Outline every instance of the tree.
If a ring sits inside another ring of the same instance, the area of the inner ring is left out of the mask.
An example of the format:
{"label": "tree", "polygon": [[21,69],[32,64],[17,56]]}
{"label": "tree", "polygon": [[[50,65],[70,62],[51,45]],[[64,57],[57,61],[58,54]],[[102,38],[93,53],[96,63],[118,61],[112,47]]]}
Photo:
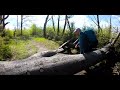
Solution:
{"label": "tree", "polygon": [[3,29],[2,24],[2,15],[0,15],[0,32],[2,32],[2,27]]}
{"label": "tree", "polygon": [[62,35],[64,34],[67,22],[67,15],[65,15],[65,22],[63,30]]}
{"label": "tree", "polygon": [[75,28],[75,23],[73,22],[71,22],[71,29],[72,33]]}
{"label": "tree", "polygon": [[98,34],[100,31],[100,26],[99,19],[99,15],[97,15],[97,20],[98,30]]}
{"label": "tree", "polygon": [[67,15],[67,19],[66,17],[67,21],[67,23],[70,31],[71,33],[71,29],[69,21],[70,16]]}
{"label": "tree", "polygon": [[21,23],[20,21],[21,27],[21,36],[23,33],[22,34],[23,27],[27,21],[31,22],[31,20],[27,18],[31,17],[28,15],[21,15]]}
{"label": "tree", "polygon": [[14,31],[13,36],[16,37],[16,28],[14,28]]}
{"label": "tree", "polygon": [[10,22],[6,22],[5,24],[5,20],[10,16],[8,15],[0,15],[0,33],[1,31],[3,38],[5,35],[5,26]]}
{"label": "tree", "polygon": [[17,16],[17,31],[18,29],[18,14]]}
{"label": "tree", "polygon": [[31,27],[32,31],[32,35],[36,35],[37,33],[36,34],[37,30],[36,32],[37,28],[36,24],[33,24]]}
{"label": "tree", "polygon": [[60,16],[59,14],[58,16],[58,26],[57,31],[57,35],[59,35],[59,30],[60,32],[59,28]]}
{"label": "tree", "polygon": [[109,38],[111,38],[111,31],[112,27],[111,20],[111,15],[110,18],[110,23],[109,34]]}
{"label": "tree", "polygon": [[52,21],[54,32],[55,30],[55,26],[53,16],[52,14]]}
{"label": "tree", "polygon": [[63,35],[65,31],[65,30],[67,24],[71,33],[72,29],[70,25],[69,19],[73,17],[75,15],[65,15],[65,22],[62,34]]}
{"label": "tree", "polygon": [[45,21],[43,29],[43,35],[45,39],[46,37],[46,26],[48,21],[49,15],[47,15]]}
{"label": "tree", "polygon": [[[98,33],[100,32],[100,30],[102,31],[102,28],[100,27],[100,22],[99,22],[99,15],[97,15],[97,20],[93,14],[94,18],[95,18],[95,21],[91,17],[89,17],[97,26],[98,27]],[[95,22],[95,21],[97,21]],[[97,22],[97,23],[96,22]]]}
{"label": "tree", "polygon": [[22,33],[23,23],[23,15],[21,15],[21,35],[22,37]]}

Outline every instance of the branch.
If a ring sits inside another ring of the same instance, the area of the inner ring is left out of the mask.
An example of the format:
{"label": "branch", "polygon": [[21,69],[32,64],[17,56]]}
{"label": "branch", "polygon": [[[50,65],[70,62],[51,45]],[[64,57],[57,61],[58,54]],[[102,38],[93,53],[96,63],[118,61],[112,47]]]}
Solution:
{"label": "branch", "polygon": [[[98,27],[98,24],[89,16],[89,17]],[[103,29],[99,26],[99,27],[101,30]]]}
{"label": "branch", "polygon": [[98,24],[89,16],[89,17],[98,27]]}
{"label": "branch", "polygon": [[23,20],[23,23],[22,24],[29,21],[30,22],[32,23],[32,20]]}
{"label": "branch", "polygon": [[93,14],[95,20],[97,21],[97,20]]}
{"label": "branch", "polygon": [[7,22],[6,24],[5,22],[5,26],[10,23],[11,22]]}
{"label": "branch", "polygon": [[31,16],[24,16],[23,20],[30,17]]}
{"label": "branch", "polygon": [[51,19],[52,19],[52,15],[51,18],[47,20],[47,22]]}
{"label": "branch", "polygon": [[115,17],[118,21],[120,24],[120,20],[116,17]]}
{"label": "branch", "polygon": [[4,20],[8,18],[9,16],[8,14],[4,19]]}

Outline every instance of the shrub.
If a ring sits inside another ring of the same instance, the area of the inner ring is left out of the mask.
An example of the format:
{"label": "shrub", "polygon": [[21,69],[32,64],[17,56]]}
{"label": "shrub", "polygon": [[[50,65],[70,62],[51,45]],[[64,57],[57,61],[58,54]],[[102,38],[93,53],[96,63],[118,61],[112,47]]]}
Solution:
{"label": "shrub", "polygon": [[7,59],[10,58],[8,59],[12,58],[12,54],[11,50],[8,45],[3,45],[0,50],[0,54],[3,56],[3,60]]}
{"label": "shrub", "polygon": [[38,37],[36,36],[41,37],[44,35],[42,35],[42,31],[41,27],[37,27],[36,24],[33,24],[28,31],[29,31],[31,36],[33,36]]}
{"label": "shrub", "polygon": [[8,29],[6,30],[5,31],[5,36],[10,37],[8,38],[13,38],[13,35],[14,31]]}
{"label": "shrub", "polygon": [[10,42],[10,37],[7,36],[3,38],[4,42],[4,44],[9,44]]}
{"label": "shrub", "polygon": [[98,47],[100,47],[100,48],[104,46],[109,43],[110,38],[109,34],[109,30],[106,28],[102,30],[102,32],[97,33],[98,43],[99,41]]}
{"label": "shrub", "polygon": [[1,47],[4,43],[4,40],[0,35],[0,45]]}
{"label": "shrub", "polygon": [[7,42],[8,38],[5,39],[5,38],[0,37],[0,60],[5,60],[9,58],[9,59],[12,58],[12,54],[11,50],[8,45],[5,45],[5,41],[3,40],[6,40]]}

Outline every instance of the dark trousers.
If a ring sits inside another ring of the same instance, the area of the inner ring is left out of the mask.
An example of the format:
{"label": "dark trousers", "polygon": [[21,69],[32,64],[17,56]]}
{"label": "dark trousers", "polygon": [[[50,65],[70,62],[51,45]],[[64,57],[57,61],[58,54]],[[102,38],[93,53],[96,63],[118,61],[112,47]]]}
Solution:
{"label": "dark trousers", "polygon": [[90,52],[96,49],[98,44],[98,41],[94,42],[92,42],[87,45],[88,46],[81,49],[83,50],[80,50],[81,54],[83,54],[89,52]]}

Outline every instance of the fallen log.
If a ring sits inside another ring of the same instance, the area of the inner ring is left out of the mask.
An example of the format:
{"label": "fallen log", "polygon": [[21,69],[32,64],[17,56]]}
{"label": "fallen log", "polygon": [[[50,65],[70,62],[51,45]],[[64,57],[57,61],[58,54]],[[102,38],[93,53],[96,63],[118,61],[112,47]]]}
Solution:
{"label": "fallen log", "polygon": [[[65,54],[58,53],[58,50],[42,52],[43,53],[38,53],[28,58],[23,60],[13,61],[0,61],[0,75],[72,75],[93,65],[94,65],[99,62],[105,59],[110,52],[110,48],[116,41],[115,39],[113,43],[112,41],[112,44],[110,43],[104,47],[98,50],[96,50],[92,52],[84,54],[69,55]],[[116,37],[119,37],[120,33],[119,35]]]}
{"label": "fallen log", "polygon": [[[34,75],[71,75],[76,73],[80,71],[85,69],[86,68],[91,66],[92,65],[93,65],[102,60],[105,59],[107,53],[109,53],[109,49],[108,47],[104,47],[104,48],[89,53],[83,54],[72,55],[60,54],[58,52],[58,55],[55,51],[51,52],[45,52],[45,55],[40,53],[39,58],[38,58],[33,57],[19,61],[1,61],[0,64],[0,75],[23,75],[27,74]],[[46,53],[51,53],[52,56],[48,56]]]}

